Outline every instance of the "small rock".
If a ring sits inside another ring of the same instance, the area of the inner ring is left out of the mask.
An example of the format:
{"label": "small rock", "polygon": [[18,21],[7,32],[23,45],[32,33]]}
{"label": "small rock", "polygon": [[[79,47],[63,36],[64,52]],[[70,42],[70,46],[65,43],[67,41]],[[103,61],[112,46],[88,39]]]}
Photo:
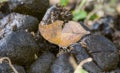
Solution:
{"label": "small rock", "polygon": [[55,59],[55,57],[52,53],[48,52],[45,53],[38,58],[31,66],[28,73],[52,73],[50,71],[50,67]]}
{"label": "small rock", "polygon": [[38,46],[35,42],[35,40],[34,40],[32,35],[31,34],[24,31],[16,31],[18,32],[13,32],[1,40],[0,41],[0,56],[5,57],[9,57],[13,63],[21,65],[27,65],[32,63],[35,59],[35,55],[37,52],[39,47]]}
{"label": "small rock", "polygon": [[7,35],[11,33],[12,31],[21,30],[35,31],[36,31],[38,26],[39,22],[36,18],[33,17],[28,15],[24,15],[17,13],[12,13],[8,15],[7,16],[0,20],[0,37],[2,38]]}
{"label": "small rock", "polygon": [[72,66],[69,61],[69,54],[65,53],[65,54],[60,55],[56,60],[52,66],[51,69],[52,73],[73,73],[74,71]]}
{"label": "small rock", "polygon": [[49,6],[49,0],[9,0],[8,3],[10,10],[15,12],[25,14],[34,16],[40,19],[41,19],[45,12]]}
{"label": "small rock", "polygon": [[101,18],[93,22],[93,25],[92,23],[90,30],[91,28],[91,31],[102,34],[103,35],[109,39],[112,40],[112,35],[114,32],[114,27],[113,29],[114,24],[113,26],[114,23],[113,22],[114,20],[112,16],[104,16],[106,17],[101,17]]}
{"label": "small rock", "polygon": [[[84,49],[80,44],[76,44],[72,47],[74,48],[71,52],[76,58],[78,64],[85,59],[89,58],[90,57],[86,50],[85,51],[85,47]],[[92,61],[91,62],[85,63],[83,66],[84,69],[91,73],[95,73],[102,72],[102,70],[98,67],[100,66],[96,66],[98,65]]]}
{"label": "small rock", "polygon": [[[12,69],[9,65],[8,63],[4,62],[1,64],[0,65],[0,73],[14,73]],[[25,71],[23,67],[22,66],[14,65],[13,64],[14,68],[19,72],[17,73],[25,73]]]}
{"label": "small rock", "polygon": [[119,59],[118,48],[117,50],[113,43],[104,37],[100,35],[94,35],[96,34],[92,35],[89,35],[85,37],[80,41],[83,42],[84,42],[86,46],[86,50],[87,50],[89,55],[93,58],[93,60],[100,68],[101,69],[103,70],[101,71],[109,71],[115,69],[116,69],[117,65],[118,65]]}

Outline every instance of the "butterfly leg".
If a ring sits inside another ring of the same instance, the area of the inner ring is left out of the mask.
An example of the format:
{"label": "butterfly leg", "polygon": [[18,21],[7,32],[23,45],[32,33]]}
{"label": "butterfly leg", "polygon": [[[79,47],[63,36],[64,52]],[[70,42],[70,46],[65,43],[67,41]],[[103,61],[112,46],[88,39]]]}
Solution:
{"label": "butterfly leg", "polygon": [[80,43],[82,47],[87,48],[87,46],[85,42],[78,42]]}
{"label": "butterfly leg", "polygon": [[56,55],[59,56],[65,53],[69,52],[69,51],[68,47],[59,47],[59,53]]}

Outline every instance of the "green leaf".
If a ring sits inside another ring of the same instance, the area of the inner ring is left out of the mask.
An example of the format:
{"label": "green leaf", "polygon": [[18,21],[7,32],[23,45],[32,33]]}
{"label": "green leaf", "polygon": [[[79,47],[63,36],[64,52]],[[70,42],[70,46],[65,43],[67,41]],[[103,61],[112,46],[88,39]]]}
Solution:
{"label": "green leaf", "polygon": [[63,6],[67,6],[67,5],[69,1],[70,0],[60,0],[60,5]]}
{"label": "green leaf", "polygon": [[80,71],[80,73],[88,73],[88,72],[81,68]]}
{"label": "green leaf", "polygon": [[91,16],[90,19],[91,20],[93,20],[99,17],[95,14]]}
{"label": "green leaf", "polygon": [[73,20],[78,21],[78,20],[83,19],[87,16],[87,12],[83,10],[78,10],[80,11],[73,11]]}

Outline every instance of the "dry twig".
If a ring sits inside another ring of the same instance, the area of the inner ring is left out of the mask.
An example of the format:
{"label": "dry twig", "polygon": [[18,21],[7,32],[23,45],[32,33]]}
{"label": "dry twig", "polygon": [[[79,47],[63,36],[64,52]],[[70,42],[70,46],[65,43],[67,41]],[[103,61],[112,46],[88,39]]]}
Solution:
{"label": "dry twig", "polygon": [[88,58],[80,62],[80,64],[78,66],[73,56],[70,57],[70,62],[75,70],[74,73],[79,73],[77,72],[81,73],[80,70],[81,70],[83,65],[88,62],[91,62],[92,60],[92,58]]}
{"label": "dry twig", "polygon": [[18,73],[18,72],[12,64],[9,58],[7,57],[3,57],[1,58],[0,59],[0,63],[1,63],[5,60],[7,60],[9,65],[12,69],[14,72],[14,73]]}

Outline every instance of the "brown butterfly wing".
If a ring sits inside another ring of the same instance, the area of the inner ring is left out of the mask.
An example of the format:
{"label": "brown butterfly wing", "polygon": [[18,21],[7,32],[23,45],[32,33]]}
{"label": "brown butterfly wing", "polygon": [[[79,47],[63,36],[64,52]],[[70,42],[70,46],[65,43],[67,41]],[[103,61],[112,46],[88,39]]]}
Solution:
{"label": "brown butterfly wing", "polygon": [[85,35],[90,33],[90,32],[85,30],[79,23],[72,21],[68,21],[70,22],[66,23],[62,31],[61,39],[62,43],[61,41],[60,46],[65,47],[77,42],[78,41]]}
{"label": "brown butterfly wing", "polygon": [[50,42],[55,44],[59,45],[59,44],[61,41],[61,33],[62,29],[63,21],[56,21],[51,24],[45,25],[41,25],[40,23],[39,28],[40,32],[43,37]]}

